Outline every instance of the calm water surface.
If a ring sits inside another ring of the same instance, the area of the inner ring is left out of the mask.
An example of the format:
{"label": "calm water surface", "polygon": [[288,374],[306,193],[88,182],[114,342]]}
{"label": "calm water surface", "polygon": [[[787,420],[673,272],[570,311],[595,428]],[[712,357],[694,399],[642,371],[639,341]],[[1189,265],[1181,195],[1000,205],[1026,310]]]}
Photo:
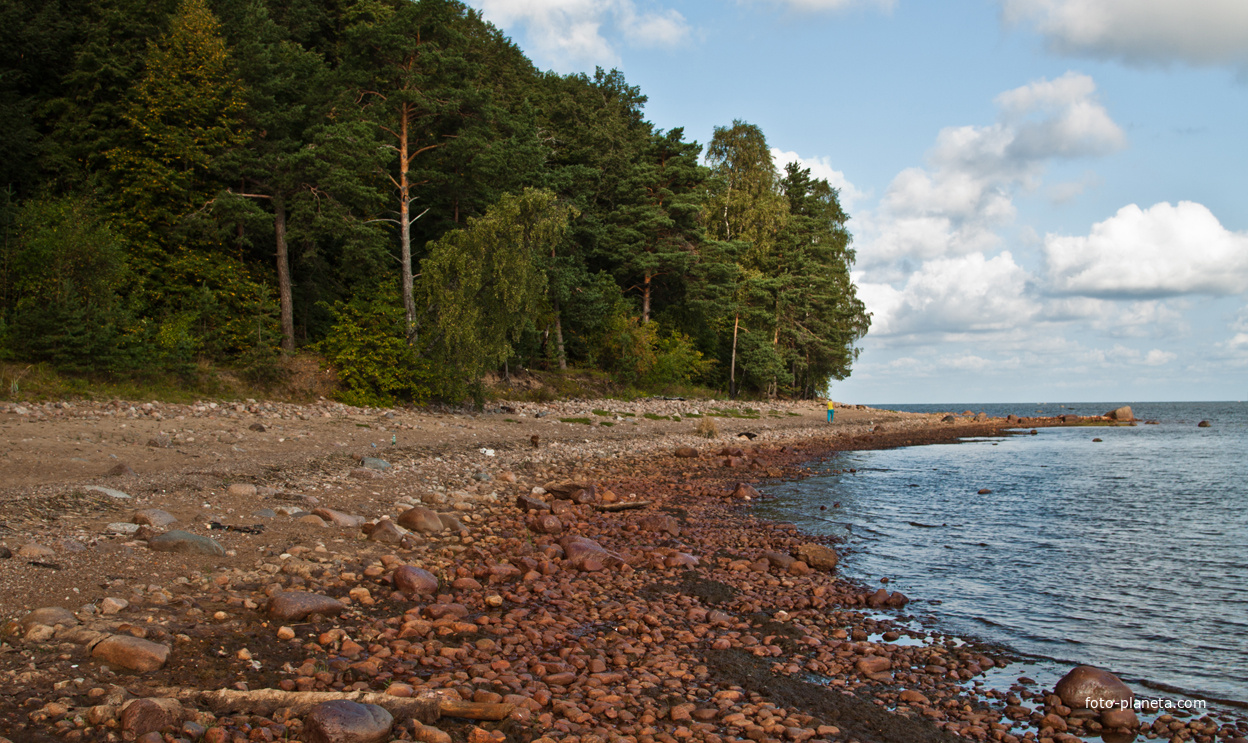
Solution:
{"label": "calm water surface", "polygon": [[[827,474],[772,488],[758,515],[793,522],[807,530],[844,536],[851,550],[843,563],[845,574],[875,583],[882,576],[914,600],[910,613],[937,615],[941,630],[1002,643],[1022,653],[1065,664],[1088,663],[1111,669],[1130,682],[1201,698],[1248,703],[1248,403],[1138,403],[1132,405],[1137,418],[1158,420],[1155,426],[1040,429],[1037,435],[881,451],[846,453],[825,463]],[[1052,405],[876,406],[920,412],[982,410],[992,415],[1100,414],[1123,403]],[[831,474],[832,469],[857,468],[855,474]],[[1206,418],[1213,427],[1196,428]]]}

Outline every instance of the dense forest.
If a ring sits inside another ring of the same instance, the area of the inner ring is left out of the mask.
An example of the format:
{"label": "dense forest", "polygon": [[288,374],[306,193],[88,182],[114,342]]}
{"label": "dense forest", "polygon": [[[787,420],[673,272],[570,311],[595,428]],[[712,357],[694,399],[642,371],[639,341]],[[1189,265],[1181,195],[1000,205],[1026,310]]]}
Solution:
{"label": "dense forest", "polygon": [[617,71],[567,75],[539,71],[509,39],[456,0],[5,0],[0,15],[0,359],[43,362],[74,375],[179,374],[208,361],[264,377],[286,353],[314,353],[338,373],[347,400],[365,403],[479,398],[484,376],[527,369],[595,369],[642,389],[691,383],[735,394],[813,396],[847,375],[870,321],[851,281],[851,239],[835,188],[793,164],[778,172],[762,131],[740,120],[716,129],[705,150],[679,129],[660,131],[643,118],[644,95]]}

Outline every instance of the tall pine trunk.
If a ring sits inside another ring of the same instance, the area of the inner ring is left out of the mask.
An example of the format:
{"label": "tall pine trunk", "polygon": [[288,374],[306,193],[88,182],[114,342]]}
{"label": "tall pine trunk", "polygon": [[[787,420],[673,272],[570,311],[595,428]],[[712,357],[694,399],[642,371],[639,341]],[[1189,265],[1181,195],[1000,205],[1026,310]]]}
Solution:
{"label": "tall pine trunk", "polygon": [[277,269],[281,330],[281,347],[283,351],[294,352],[294,330],[292,293],[288,246],[286,236],[286,213],[283,196],[279,193],[275,193],[272,199],[275,217],[274,221],[275,231]]}
{"label": "tall pine trunk", "polygon": [[642,302],[642,324],[650,322],[651,294],[651,287],[652,275],[648,270],[644,275],[643,283]]}
{"label": "tall pine trunk", "polygon": [[739,324],[739,311],[734,318],[734,329],[730,369],[730,378],[729,395],[730,399],[735,399],[737,392],[735,380],[735,364]]}
{"label": "tall pine trunk", "polygon": [[414,342],[416,309],[413,291],[413,282],[410,229],[410,193],[409,170],[410,166],[409,147],[409,115],[408,104],[403,104],[401,115],[399,144],[400,154],[399,184],[400,200],[401,283],[405,315],[405,333],[409,343]]}

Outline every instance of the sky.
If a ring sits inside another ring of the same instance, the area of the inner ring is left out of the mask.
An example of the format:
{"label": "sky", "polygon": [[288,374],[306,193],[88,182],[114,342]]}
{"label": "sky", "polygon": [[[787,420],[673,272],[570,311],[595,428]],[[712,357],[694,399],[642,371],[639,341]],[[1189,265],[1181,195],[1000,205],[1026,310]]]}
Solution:
{"label": "sky", "polygon": [[660,129],[684,127],[687,138],[706,144],[715,128],[740,119],[761,127],[779,165],[796,159],[840,189],[857,253],[853,276],[873,321],[849,379],[832,383],[836,400],[872,404],[901,403],[1217,400],[1248,400],[1248,4],[1241,0],[642,0],[468,0],[519,45],[539,67],[565,73],[617,68],[648,97],[645,116]]}

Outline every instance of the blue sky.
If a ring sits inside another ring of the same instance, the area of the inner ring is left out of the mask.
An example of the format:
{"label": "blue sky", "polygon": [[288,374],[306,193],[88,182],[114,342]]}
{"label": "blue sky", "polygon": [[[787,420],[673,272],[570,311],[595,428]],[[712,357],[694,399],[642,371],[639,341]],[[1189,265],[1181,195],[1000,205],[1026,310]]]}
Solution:
{"label": "blue sky", "polygon": [[763,128],[778,162],[798,159],[841,189],[858,255],[855,277],[874,322],[852,376],[831,389],[837,400],[872,403],[1032,401],[1248,400],[1248,4],[1240,0],[733,0],[469,0],[519,44],[540,67],[568,72],[617,67],[649,97],[646,116],[660,128],[684,127],[689,138],[706,143],[714,128],[740,118]]}

